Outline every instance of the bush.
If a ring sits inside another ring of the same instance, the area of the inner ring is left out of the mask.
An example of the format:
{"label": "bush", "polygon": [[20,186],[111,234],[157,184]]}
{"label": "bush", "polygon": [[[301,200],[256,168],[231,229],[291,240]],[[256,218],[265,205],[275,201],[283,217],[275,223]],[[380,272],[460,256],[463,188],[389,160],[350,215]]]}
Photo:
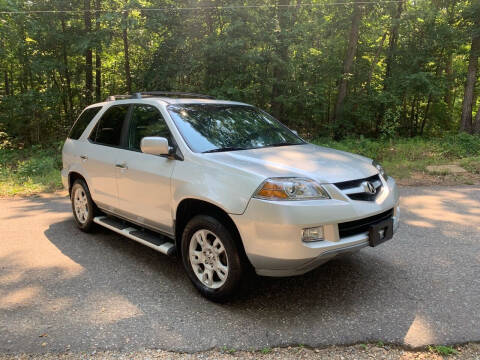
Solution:
{"label": "bush", "polygon": [[0,196],[9,195],[27,195],[45,191],[53,191],[62,188],[60,175],[61,163],[61,151],[56,144],[46,148],[37,146],[26,149],[13,148],[5,149],[0,149]]}
{"label": "bush", "polygon": [[45,176],[50,172],[55,169],[55,159],[51,157],[33,157],[27,160],[21,161],[17,163],[16,173],[21,180],[25,180],[31,177]]}
{"label": "bush", "polygon": [[381,161],[394,161],[403,160],[414,161],[427,159],[442,159],[451,160],[480,155],[480,136],[463,133],[450,135],[440,138],[429,139],[417,137],[415,138],[388,140],[373,140],[360,137],[358,138],[347,138],[337,142],[330,139],[320,138],[313,141],[314,143],[358,154]]}

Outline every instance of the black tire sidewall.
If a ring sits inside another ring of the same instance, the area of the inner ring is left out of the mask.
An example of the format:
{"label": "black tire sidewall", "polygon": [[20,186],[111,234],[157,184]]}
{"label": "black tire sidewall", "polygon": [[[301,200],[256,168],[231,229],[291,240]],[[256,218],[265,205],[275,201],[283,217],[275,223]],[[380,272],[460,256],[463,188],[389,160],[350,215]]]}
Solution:
{"label": "black tire sidewall", "polygon": [[[243,272],[243,266],[234,236],[223,223],[214,217],[207,215],[197,215],[190,220],[183,231],[181,245],[182,260],[186,271],[189,277],[195,286],[200,292],[204,296],[213,301],[219,302],[223,302],[227,300],[238,290],[241,280]],[[193,234],[197,231],[203,229],[211,231],[220,238],[226,251],[229,268],[227,279],[224,285],[217,289],[212,289],[207,287],[199,280],[194,272],[190,262],[189,249]]]}
{"label": "black tire sidewall", "polygon": [[[81,179],[77,179],[74,183],[72,187],[71,194],[71,204],[74,217],[77,225],[79,229],[86,232],[90,232],[94,230],[96,225],[93,220],[95,213],[96,208],[90,194],[89,189],[85,181]],[[89,212],[87,220],[83,224],[78,220],[74,206],[74,202],[73,198],[76,190],[80,187],[83,189],[86,195],[89,208]]]}

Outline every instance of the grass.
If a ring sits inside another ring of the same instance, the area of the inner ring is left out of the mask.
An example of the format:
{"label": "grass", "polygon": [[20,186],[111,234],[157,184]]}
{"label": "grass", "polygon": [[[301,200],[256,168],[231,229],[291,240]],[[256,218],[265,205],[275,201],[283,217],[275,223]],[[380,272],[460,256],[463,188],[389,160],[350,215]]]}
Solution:
{"label": "grass", "polygon": [[[380,161],[386,169],[388,173],[397,179],[409,179],[415,173],[423,173],[428,165],[450,164],[455,163],[464,168],[471,174],[480,175],[480,137],[466,134],[459,134],[430,139],[420,138],[386,140],[386,141],[366,139],[361,137],[345,139],[341,141],[335,141],[325,138],[319,138],[312,141],[313,143],[363,155]],[[61,163],[61,145],[59,144],[44,147],[36,146],[25,149],[2,148],[0,143],[0,197],[20,195],[25,196],[36,194],[42,192],[52,192],[62,188],[60,175]],[[474,183],[471,178],[462,177],[459,182],[469,184]],[[444,176],[444,173],[430,175]]]}
{"label": "grass", "polygon": [[455,134],[442,137],[429,139],[423,138],[403,138],[391,140],[374,140],[362,138],[350,138],[339,141],[323,138],[314,139],[314,143],[345,151],[359,154],[376,160],[382,163],[388,173],[398,179],[406,179],[416,172],[425,172],[428,165],[437,165],[457,163],[473,174],[480,174],[480,137],[466,134]]}
{"label": "grass", "polygon": [[433,353],[436,353],[442,356],[458,355],[459,353],[460,352],[451,346],[439,345],[428,345],[427,350]]}
{"label": "grass", "polygon": [[268,347],[263,347],[265,348],[261,349],[261,353],[264,354],[268,354],[272,352],[272,349]]}
{"label": "grass", "polygon": [[61,165],[61,151],[59,147],[55,146],[44,148],[36,146],[26,149],[0,149],[0,197],[20,195],[25,196],[36,194],[42,192],[52,192],[62,188],[60,173]]}

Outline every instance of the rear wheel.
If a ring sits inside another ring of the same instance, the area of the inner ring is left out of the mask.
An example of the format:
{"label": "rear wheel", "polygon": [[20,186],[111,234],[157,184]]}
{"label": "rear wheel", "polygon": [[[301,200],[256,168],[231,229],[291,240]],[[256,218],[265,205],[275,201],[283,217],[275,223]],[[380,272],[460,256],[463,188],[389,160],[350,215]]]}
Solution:
{"label": "rear wheel", "polygon": [[224,224],[215,218],[207,215],[199,215],[191,219],[184,230],[182,238],[182,255],[184,266],[190,279],[201,294],[211,300],[220,302],[226,300],[232,296],[238,288],[240,284],[243,272],[243,266],[234,236]]}
{"label": "rear wheel", "polygon": [[82,231],[89,232],[93,231],[96,227],[93,219],[97,211],[90,194],[88,187],[85,182],[85,181],[81,179],[77,179],[74,183],[72,187],[71,194],[71,198],[72,208],[75,220],[77,225]]}

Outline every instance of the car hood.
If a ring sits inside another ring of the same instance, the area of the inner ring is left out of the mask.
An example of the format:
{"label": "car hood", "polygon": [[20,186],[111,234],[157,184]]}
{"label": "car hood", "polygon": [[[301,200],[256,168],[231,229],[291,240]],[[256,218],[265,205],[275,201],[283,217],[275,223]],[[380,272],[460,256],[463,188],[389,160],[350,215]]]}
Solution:
{"label": "car hood", "polygon": [[372,164],[372,160],[362,156],[311,144],[273,147],[236,151],[202,154],[213,162],[266,177],[278,177],[293,176],[310,178],[322,183],[333,183],[363,178],[375,175],[378,171]]}

